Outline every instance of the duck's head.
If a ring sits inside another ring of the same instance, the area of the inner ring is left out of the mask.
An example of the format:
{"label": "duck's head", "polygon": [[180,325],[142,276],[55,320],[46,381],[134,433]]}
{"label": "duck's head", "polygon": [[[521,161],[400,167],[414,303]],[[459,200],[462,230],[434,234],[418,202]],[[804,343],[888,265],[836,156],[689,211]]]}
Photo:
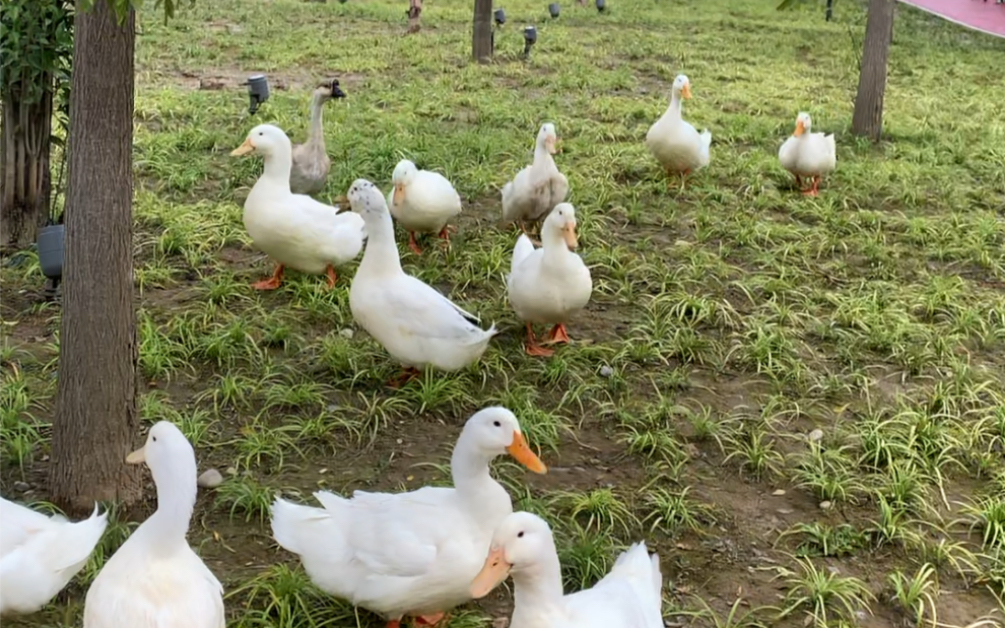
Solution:
{"label": "duck's head", "polygon": [[812,121],[810,115],[806,112],[801,112],[797,115],[796,122],[796,126],[793,135],[797,137],[802,135],[804,133],[810,133],[812,126]]}
{"label": "duck's head", "polygon": [[545,234],[546,229],[549,235],[553,234],[563,240],[570,250],[574,250],[578,247],[578,242],[576,230],[577,224],[574,205],[564,202],[556,205],[546,218],[542,226],[542,237],[547,237]]}
{"label": "duck's head", "polygon": [[388,213],[386,201],[379,188],[370,181],[363,179],[357,179],[351,185],[346,197],[353,211],[360,214],[368,222],[383,215]]}
{"label": "duck's head", "polygon": [[188,440],[176,425],[167,421],[160,421],[150,429],[144,446],[128,455],[125,461],[130,464],[145,463],[150,469],[158,488],[168,480],[179,481],[186,475],[191,475],[191,478],[185,478],[186,482],[190,480],[194,488],[196,469],[194,449]]}
{"label": "duck's head", "polygon": [[494,532],[488,555],[481,570],[471,583],[469,591],[473,598],[478,599],[483,597],[504,581],[512,573],[516,573],[533,568],[540,561],[541,557],[554,553],[554,542],[549,525],[538,516],[528,512],[514,512],[508,516],[499,524]]}
{"label": "duck's head", "polygon": [[405,193],[405,188],[414,178],[418,172],[416,165],[411,160],[403,159],[395,166],[392,176],[392,184],[394,185],[393,202],[396,205],[401,202]]}
{"label": "duck's head", "polygon": [[553,155],[560,152],[560,139],[557,134],[554,123],[544,123],[540,129],[537,138],[537,145],[546,149],[549,154]]}
{"label": "duck's head", "polygon": [[676,95],[678,94],[685,99],[690,99],[692,96],[690,82],[687,76],[683,74],[679,74],[675,79],[672,85],[672,93]]}
{"label": "duck's head", "polygon": [[547,472],[547,467],[529,447],[522,433],[516,416],[506,408],[496,406],[483,409],[473,415],[466,423],[460,436],[488,459],[507,453],[528,469],[536,473],[542,474]]}
{"label": "duck's head", "polygon": [[340,84],[338,78],[334,78],[322,82],[317,85],[315,90],[315,94],[325,99],[337,99],[346,98],[345,92],[340,88]]}
{"label": "duck's head", "polygon": [[241,156],[256,152],[267,158],[283,148],[287,151],[291,151],[291,142],[283,130],[273,125],[263,124],[253,128],[243,143],[231,152],[231,156]]}

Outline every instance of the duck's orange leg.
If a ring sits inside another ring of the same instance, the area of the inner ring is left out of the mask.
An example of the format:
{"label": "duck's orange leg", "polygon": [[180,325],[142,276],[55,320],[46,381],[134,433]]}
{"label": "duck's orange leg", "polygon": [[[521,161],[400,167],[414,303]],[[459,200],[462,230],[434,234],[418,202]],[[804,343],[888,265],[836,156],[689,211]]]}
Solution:
{"label": "duck's orange leg", "polygon": [[422,250],[417,243],[415,234],[413,231],[409,231],[409,241],[408,245],[412,252],[418,255],[422,255]]}
{"label": "duck's orange leg", "polygon": [[552,344],[569,343],[571,339],[569,337],[564,323],[554,326],[550,333],[549,338],[546,344]]}
{"label": "duck's orange leg", "polygon": [[329,289],[333,289],[336,283],[337,279],[337,275],[332,264],[326,266],[327,284]]}
{"label": "duck's orange leg", "polygon": [[554,350],[545,348],[538,343],[533,331],[532,325],[530,323],[526,323],[527,335],[527,340],[525,350],[528,355],[539,357],[549,357],[554,354]]}
{"label": "duck's orange leg", "polygon": [[451,232],[456,232],[456,227],[448,225],[445,225],[438,234],[437,236],[445,241],[446,246],[449,247],[450,243],[450,239],[449,236]]}
{"label": "duck's orange leg", "polygon": [[388,385],[392,388],[398,388],[408,382],[408,381],[421,374],[419,370],[413,367],[405,367],[400,374],[388,382]]}
{"label": "duck's orange leg", "polygon": [[808,189],[802,191],[802,195],[813,196],[818,196],[819,194],[818,188],[821,178],[820,176],[814,176],[812,182],[812,186]]}
{"label": "duck's orange leg", "polygon": [[251,284],[251,288],[258,290],[272,290],[280,287],[283,279],[284,269],[284,264],[278,264],[275,269],[274,274],[268,279],[262,280]]}

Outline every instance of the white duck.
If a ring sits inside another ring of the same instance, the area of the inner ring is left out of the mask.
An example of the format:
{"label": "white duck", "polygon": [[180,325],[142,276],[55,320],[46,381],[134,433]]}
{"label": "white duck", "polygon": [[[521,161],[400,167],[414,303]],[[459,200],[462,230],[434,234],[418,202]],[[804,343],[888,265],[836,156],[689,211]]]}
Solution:
{"label": "white duck", "polygon": [[571,316],[586,306],[592,293],[591,273],[578,254],[572,252],[577,246],[575,209],[570,203],[559,203],[548,216],[541,227],[542,247],[536,249],[526,234],[520,234],[514,249],[510,273],[507,280],[508,299],[519,318],[525,322],[527,331],[526,353],[536,356],[550,356],[555,352],[538,344],[533,331],[533,324],[554,324],[548,343],[561,343],[570,341],[564,324]]}
{"label": "white duck", "polygon": [[617,558],[610,572],[590,589],[564,595],[560,565],[551,531],[547,523],[536,515],[525,512],[517,512],[508,516],[495,531],[490,550],[481,571],[471,584],[471,594],[476,599],[483,597],[512,574],[514,585],[514,608],[509,628],[662,628],[662,579],[658,554],[649,555],[644,542],[636,543]]}
{"label": "white duck", "polygon": [[409,246],[416,255],[423,254],[415,239],[416,232],[436,234],[449,243],[447,221],[460,213],[462,200],[449,180],[437,172],[417,169],[416,165],[410,160],[401,160],[395,167],[392,177],[393,190],[387,195],[387,202],[392,216],[409,234]]}
{"label": "white duck", "polygon": [[197,467],[193,448],[181,431],[171,423],[161,420],[151,428],[144,446],[127,457],[126,461],[133,464],[146,462],[152,473],[157,492],[157,510],[137,528],[104,565],[85,596],[83,628],[225,628],[225,614],[221,584],[189,545],[186,538],[197,494]]}
{"label": "white duck", "polygon": [[[818,187],[823,175],[828,174],[836,168],[836,146],[833,134],[816,133],[811,132],[812,122],[810,115],[804,111],[797,115],[795,131],[781,146],[778,154],[781,165],[795,176],[797,184],[804,194],[815,196],[819,194]],[[812,179],[812,186],[808,189],[803,189],[803,178]]]}
{"label": "white duck", "polygon": [[427,365],[446,371],[454,371],[466,367],[479,359],[486,349],[490,340],[497,332],[494,325],[487,331],[480,328],[476,317],[460,308],[435,289],[416,278],[404,273],[395,241],[392,221],[383,195],[371,182],[358,178],[349,189],[348,198],[354,211],[361,215],[365,221],[368,238],[363,258],[352,281],[349,297],[350,307],[354,320],[406,368],[402,378],[414,376]]}
{"label": "white duck", "polygon": [[545,123],[540,128],[537,138],[532,164],[520,170],[516,176],[502,188],[502,217],[504,223],[518,222],[522,231],[527,232],[525,222],[537,223],[559,203],[563,202],[568,194],[569,188],[567,178],[558,170],[553,157],[559,150],[558,146],[559,140],[553,123]]}
{"label": "white duck", "polygon": [[690,99],[692,95],[688,77],[682,74],[676,77],[672,85],[670,105],[662,117],[653,124],[648,131],[645,142],[648,149],[661,165],[669,178],[677,172],[685,176],[709,164],[712,135],[706,128],[700,135],[693,125],[681,119],[682,99]]}
{"label": "white duck", "polygon": [[490,407],[477,412],[467,421],[454,448],[450,463],[454,487],[426,487],[410,492],[394,494],[355,491],[351,500],[323,490],[313,494],[324,508],[301,506],[277,498],[272,509],[272,528],[275,539],[284,548],[299,555],[309,577],[320,589],[385,617],[388,628],[397,628],[405,615],[416,617],[419,624],[436,625],[448,610],[471,599],[468,587],[480,568],[496,525],[512,512],[511,498],[503,487],[490,476],[490,462],[506,452],[536,474],[548,470],[527,445],[514,414],[503,407]]}
{"label": "white duck", "polygon": [[0,611],[0,615],[33,613],[45,606],[83,568],[107,527],[107,512],[99,515],[97,504],[91,518],[73,523],[58,515],[48,516],[0,497]]}
{"label": "white duck", "polygon": [[280,287],[286,266],[310,274],[327,273],[329,287],[333,287],[337,278],[334,268],[355,258],[361,252],[366,235],[362,217],[348,210],[340,213],[337,208],[316,201],[309,196],[292,193],[290,188],[291,160],[291,143],[284,131],[272,125],[259,125],[252,129],[245,141],[230,154],[236,156],[257,152],[264,156],[264,171],[253,187],[244,204],[243,222],[256,247],[278,262],[272,278],[252,284],[254,289],[269,290]]}

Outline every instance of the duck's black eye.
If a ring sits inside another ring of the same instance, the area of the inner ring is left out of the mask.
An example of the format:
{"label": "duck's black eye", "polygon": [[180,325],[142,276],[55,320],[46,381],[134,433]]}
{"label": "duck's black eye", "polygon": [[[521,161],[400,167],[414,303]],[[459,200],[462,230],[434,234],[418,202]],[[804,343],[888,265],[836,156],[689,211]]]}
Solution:
{"label": "duck's black eye", "polygon": [[501,427],[501,423],[498,421],[494,421],[494,426],[499,427]]}
{"label": "duck's black eye", "polygon": [[517,536],[518,538],[522,538],[524,535],[525,534],[524,531],[520,531]]}
{"label": "duck's black eye", "polygon": [[157,440],[156,436],[152,436],[151,439],[154,442],[158,441]]}

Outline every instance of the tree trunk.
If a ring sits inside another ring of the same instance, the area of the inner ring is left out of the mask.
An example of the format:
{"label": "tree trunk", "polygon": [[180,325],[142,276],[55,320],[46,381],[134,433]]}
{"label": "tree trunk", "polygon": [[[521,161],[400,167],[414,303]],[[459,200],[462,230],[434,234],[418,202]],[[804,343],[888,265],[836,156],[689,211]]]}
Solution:
{"label": "tree trunk", "polygon": [[852,122],[852,132],[857,135],[868,137],[874,141],[878,141],[881,135],[884,97],[886,84],[889,50],[891,44],[896,0],[870,0],[869,4],[860,75]]}
{"label": "tree trunk", "polygon": [[50,143],[53,99],[51,74],[42,79],[47,88],[39,102],[28,104],[21,102],[15,93],[3,99],[0,127],[0,171],[3,185],[0,194],[0,250],[22,250],[35,243],[38,230],[48,219],[51,190],[50,157]]}
{"label": "tree trunk", "polygon": [[136,407],[136,372],[137,354],[132,272],[132,131],[133,127],[135,15],[131,8],[122,26],[106,0],[97,0],[91,10],[77,15],[74,43],[70,121],[66,238],[58,388],[53,429],[50,487],[53,502],[76,513],[91,511],[95,500],[121,500],[127,504],[137,501],[142,493],[138,468],[125,465],[125,457],[139,440],[139,424]]}
{"label": "tree trunk", "polygon": [[493,55],[492,10],[492,0],[475,0],[474,4],[473,25],[473,37],[472,50],[474,59],[480,62],[487,62]]}

